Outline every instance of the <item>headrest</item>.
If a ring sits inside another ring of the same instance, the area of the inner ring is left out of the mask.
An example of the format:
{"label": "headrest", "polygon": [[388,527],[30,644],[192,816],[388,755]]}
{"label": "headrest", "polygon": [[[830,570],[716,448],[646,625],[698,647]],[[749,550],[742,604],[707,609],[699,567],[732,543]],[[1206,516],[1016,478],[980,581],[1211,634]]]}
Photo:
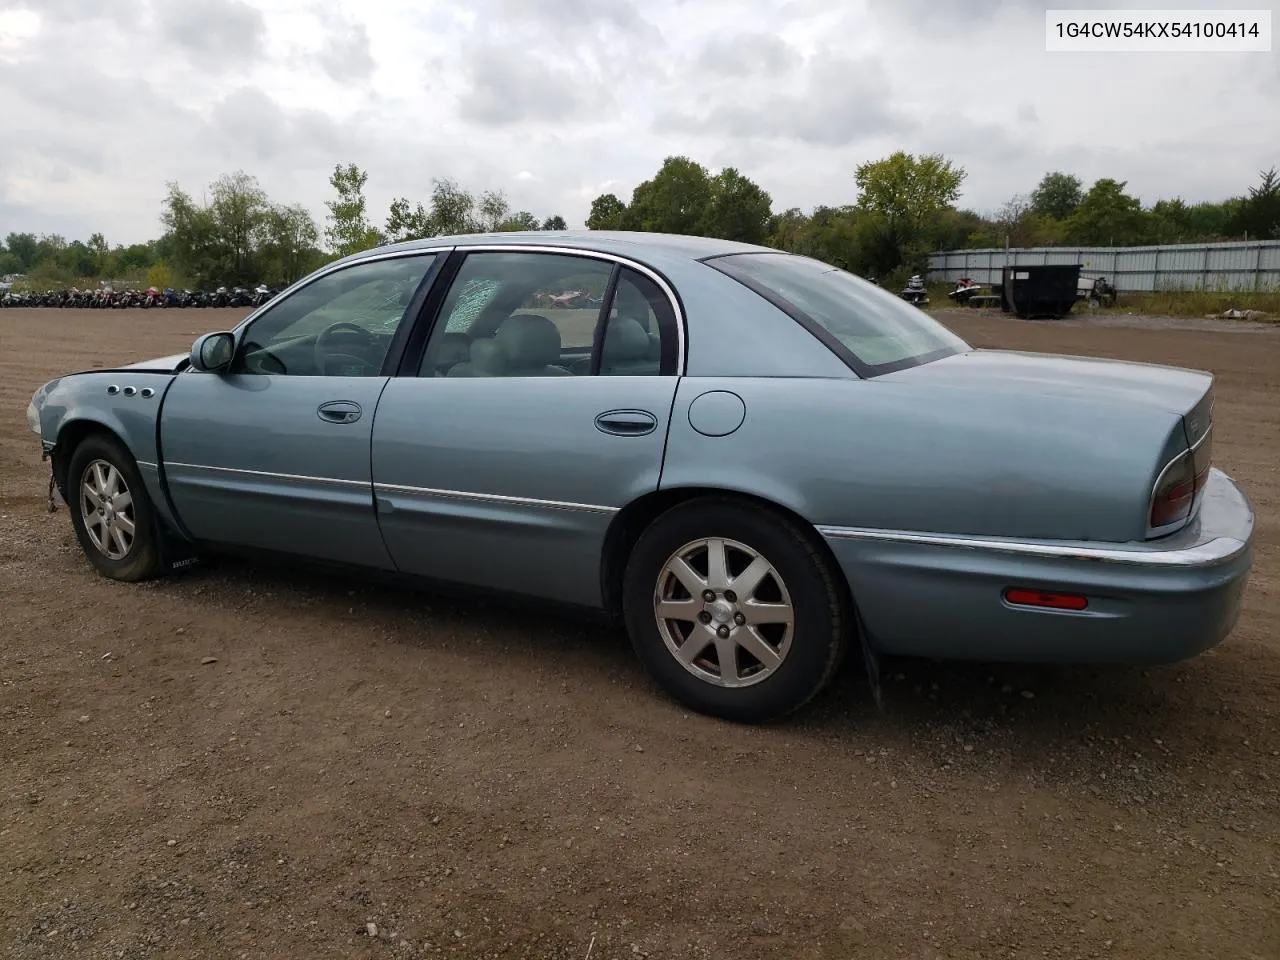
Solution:
{"label": "headrest", "polygon": [[437,346],[434,361],[437,366],[441,366],[463,362],[469,359],[470,355],[471,337],[465,333],[454,331],[443,333]]}
{"label": "headrest", "polygon": [[630,282],[620,282],[616,288],[614,298],[614,306],[619,317],[630,317],[639,320],[647,321],[649,314],[649,305],[647,300],[639,290]]}
{"label": "headrest", "polygon": [[605,362],[618,362],[645,359],[650,349],[650,338],[639,321],[628,317],[620,317],[609,321],[603,344],[602,355]]}
{"label": "headrest", "polygon": [[506,372],[508,365],[508,357],[507,352],[502,345],[493,338],[482,338],[474,341],[470,347],[470,358],[472,366],[477,374],[485,376],[503,376]]}
{"label": "headrest", "polygon": [[546,366],[558,363],[560,359],[561,339],[560,333],[554,322],[544,316],[531,314],[520,314],[508,317],[498,329],[495,338],[505,351],[509,365],[514,368],[526,368]]}

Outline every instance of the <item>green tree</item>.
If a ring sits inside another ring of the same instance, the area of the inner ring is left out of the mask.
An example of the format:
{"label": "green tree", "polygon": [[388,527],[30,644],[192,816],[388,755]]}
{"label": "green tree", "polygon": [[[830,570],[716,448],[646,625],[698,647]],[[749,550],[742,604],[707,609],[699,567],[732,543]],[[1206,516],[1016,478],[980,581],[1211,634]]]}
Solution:
{"label": "green tree", "polygon": [[57,265],[73,276],[80,278],[91,277],[97,275],[97,265],[93,252],[89,246],[82,241],[76,240],[69,243],[58,259]]}
{"label": "green tree", "polygon": [[55,264],[67,249],[68,245],[66,238],[57,234],[41,235],[37,241],[33,265],[44,265]]}
{"label": "green tree", "polygon": [[430,221],[433,234],[439,236],[456,235],[479,232],[473,214],[476,199],[451,178],[434,179],[430,203]]}
{"label": "green tree", "polygon": [[968,247],[978,247],[985,248],[1001,245],[1003,241],[997,235],[997,230],[992,222],[972,210],[950,209],[940,215],[937,230],[937,246],[941,249],[956,249]]}
{"label": "green tree", "polygon": [[617,230],[624,229],[624,221],[627,210],[626,205],[615,195],[611,193],[596,197],[592,202],[589,215],[586,221],[587,228],[591,230]]}
{"label": "green tree", "polygon": [[6,238],[5,243],[6,250],[17,262],[18,268],[15,272],[29,272],[37,263],[37,238],[35,234],[10,232]]}
{"label": "green tree", "polygon": [[482,193],[476,205],[476,211],[478,215],[474,228],[476,232],[495,232],[501,230],[510,213],[510,206],[508,200],[501,191],[486,191]]}
{"label": "green tree", "polygon": [[1030,208],[1034,213],[1064,221],[1074,213],[1082,198],[1082,182],[1078,177],[1058,171],[1046,173],[1030,197]]}
{"label": "green tree", "polygon": [[166,232],[159,242],[115,249],[111,256],[121,270],[128,272],[163,263],[183,278],[201,287],[295,280],[318,261],[319,230],[309,212],[302,207],[274,205],[254,177],[238,172],[219,177],[210,185],[208,204],[198,204],[176,183],[170,182],[160,218]]}
{"label": "green tree", "polygon": [[430,237],[433,232],[431,216],[420,202],[411,208],[407,198],[397,198],[391,203],[384,233],[390,242],[399,242]]}
{"label": "green tree", "polygon": [[[1001,208],[984,231],[978,223],[976,228],[987,236],[986,246],[1003,246],[1005,242],[1014,247],[1029,247],[1050,246],[1061,241],[1066,232],[1062,222],[1047,214],[1038,211],[1033,198],[1016,195]],[[948,246],[949,238],[940,238],[938,246]]]}
{"label": "green tree", "polygon": [[564,218],[558,215],[547,217],[539,228],[544,231],[565,231],[567,228]]}
{"label": "green tree", "polygon": [[1158,200],[1147,213],[1144,242],[1163,244],[1185,242],[1186,238],[1194,235],[1194,228],[1192,224],[1192,207],[1188,205],[1180,198]]}
{"label": "green tree", "polygon": [[88,245],[94,259],[95,271],[98,276],[104,276],[109,273],[110,249],[102,233],[93,233],[90,237]]}
{"label": "green tree", "polygon": [[999,242],[1007,241],[1010,246],[1019,247],[1032,246],[1033,222],[1032,200],[1024,196],[1016,194],[999,209],[993,219],[997,229]]}
{"label": "green tree", "polygon": [[1125,193],[1126,182],[1104,177],[1093,184],[1067,222],[1067,235],[1071,242],[1089,246],[1120,246],[1141,243],[1145,232],[1146,218],[1139,200]]}
{"label": "green tree", "polygon": [[1238,230],[1252,238],[1267,239],[1280,239],[1280,177],[1274,167],[1260,174],[1259,186],[1250,188],[1247,197],[1242,201],[1238,215]]}
{"label": "green tree", "polygon": [[709,236],[748,243],[762,244],[769,234],[771,212],[771,196],[755,183],[730,166],[710,180],[710,194],[699,232]]}
{"label": "green tree", "polygon": [[873,248],[868,246],[867,227],[871,215],[850,206],[817,206],[808,217],[795,206],[769,218],[768,246],[810,257],[855,273],[866,273],[873,270]]}
{"label": "green tree", "polygon": [[768,222],[766,244],[774,248],[791,252],[796,251],[808,225],[809,219],[800,208],[793,207],[781,212],[771,215]]}
{"label": "green tree", "polygon": [[352,163],[345,166],[336,165],[329,181],[338,197],[325,203],[329,211],[325,233],[325,239],[331,249],[340,257],[345,256],[375,247],[382,241],[381,235],[370,223],[367,216],[367,201],[364,194],[364,188],[368,179],[368,174]]}
{"label": "green tree", "polygon": [[167,234],[156,241],[116,247],[112,250],[109,267],[125,272],[134,272],[145,269],[158,260],[167,256],[171,258],[176,255],[172,239]]}
{"label": "green tree", "polygon": [[1229,240],[1239,236],[1238,228],[1239,214],[1244,201],[1238,197],[1221,202],[1214,203],[1210,202],[1191,205],[1187,210],[1188,232],[1187,240]]}
{"label": "green tree", "polygon": [[531,231],[539,230],[539,223],[532,213],[525,211],[520,211],[509,217],[500,224],[497,229],[502,232]]}
{"label": "green tree", "polygon": [[277,205],[268,210],[263,232],[263,246],[261,251],[263,280],[288,285],[301,278],[314,267],[319,259],[319,229],[309,211],[300,205]]}
{"label": "green tree", "polygon": [[859,191],[859,207],[873,215],[861,228],[878,251],[875,256],[878,272],[885,273],[903,263],[917,270],[922,266],[941,214],[954,206],[967,173],[939,154],[928,154],[918,157],[898,150],[889,157],[859,165],[855,171],[855,182]]}
{"label": "green tree", "polygon": [[163,261],[158,261],[148,269],[146,278],[148,286],[163,290],[176,285],[177,281],[173,269]]}
{"label": "green tree", "polygon": [[705,167],[684,156],[666,157],[658,173],[652,179],[644,181],[635,188],[625,221],[635,229],[657,232],[698,235],[704,226],[712,200],[711,179]]}
{"label": "green tree", "polygon": [[[182,273],[199,286],[219,282],[218,272],[221,267],[218,246],[216,225],[209,209],[199,205],[175,182],[169,182],[167,195],[162,204],[161,222],[164,227],[172,252],[173,262]],[[132,259],[126,250],[117,254],[117,259],[122,269],[128,269]]]}
{"label": "green tree", "polygon": [[245,284],[257,281],[260,268],[257,256],[272,207],[257,179],[241,171],[217,177],[210,187],[209,215],[212,219],[215,241],[218,250],[221,282],[225,284]]}

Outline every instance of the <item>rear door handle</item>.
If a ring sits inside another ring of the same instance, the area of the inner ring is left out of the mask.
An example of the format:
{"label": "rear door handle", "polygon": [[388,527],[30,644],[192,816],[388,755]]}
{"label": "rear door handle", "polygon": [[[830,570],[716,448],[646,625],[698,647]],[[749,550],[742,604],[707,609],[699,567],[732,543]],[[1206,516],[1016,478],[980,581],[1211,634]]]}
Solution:
{"label": "rear door handle", "polygon": [[362,411],[360,405],[352,401],[330,401],[320,405],[317,410],[318,415],[322,420],[335,423],[353,423],[360,419]]}
{"label": "rear door handle", "polygon": [[602,413],[595,418],[596,429],[608,434],[620,436],[642,436],[652,433],[658,425],[657,417],[646,411],[638,410],[616,410]]}

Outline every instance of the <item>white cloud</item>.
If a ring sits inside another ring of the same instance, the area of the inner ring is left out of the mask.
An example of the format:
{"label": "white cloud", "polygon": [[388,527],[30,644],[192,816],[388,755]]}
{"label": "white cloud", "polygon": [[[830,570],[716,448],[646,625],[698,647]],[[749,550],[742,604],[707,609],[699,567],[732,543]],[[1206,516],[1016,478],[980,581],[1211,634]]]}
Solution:
{"label": "white cloud", "polygon": [[35,12],[24,9],[0,10],[0,51],[18,50],[36,37],[40,30],[41,22],[39,17]]}
{"label": "white cloud", "polygon": [[1019,0],[867,0],[849,5],[813,0],[408,0],[6,0],[0,15],[0,217],[6,228],[133,241],[155,236],[166,180],[197,194],[218,174],[241,168],[256,175],[275,200],[305,203],[320,219],[333,166],[352,161],[369,171],[369,205],[379,218],[393,196],[426,199],[433,177],[452,177],[474,190],[503,189],[515,208],[582,224],[594,196],[612,191],[624,199],[671,154],[687,154],[713,168],[734,165],[771,192],[776,209],[853,202],[855,165],[899,149],[941,151],[969,171],[962,203],[986,211],[1031,188],[1047,169],[1066,169],[1087,181],[1113,175],[1143,198],[1217,199],[1242,192],[1276,156],[1280,91],[1274,55],[1069,55],[1044,52],[1043,4]]}

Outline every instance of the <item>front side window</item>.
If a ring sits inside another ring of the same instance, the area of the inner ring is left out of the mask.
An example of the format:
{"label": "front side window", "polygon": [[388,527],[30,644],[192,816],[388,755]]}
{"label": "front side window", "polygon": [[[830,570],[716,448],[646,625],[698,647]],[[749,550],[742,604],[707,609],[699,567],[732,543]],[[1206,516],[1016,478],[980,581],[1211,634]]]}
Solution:
{"label": "front side window", "polygon": [[804,324],[836,351],[860,376],[871,376],[919,365],[969,350],[969,345],[917,307],[848,272],[807,257],[781,253],[750,253],[711,258],[705,262],[759,293]]}
{"label": "front side window", "polygon": [[358,263],[323,276],[272,305],[245,330],[233,366],[233,373],[315,376],[378,376],[394,337],[406,317],[407,308],[438,255],[426,254]]}

